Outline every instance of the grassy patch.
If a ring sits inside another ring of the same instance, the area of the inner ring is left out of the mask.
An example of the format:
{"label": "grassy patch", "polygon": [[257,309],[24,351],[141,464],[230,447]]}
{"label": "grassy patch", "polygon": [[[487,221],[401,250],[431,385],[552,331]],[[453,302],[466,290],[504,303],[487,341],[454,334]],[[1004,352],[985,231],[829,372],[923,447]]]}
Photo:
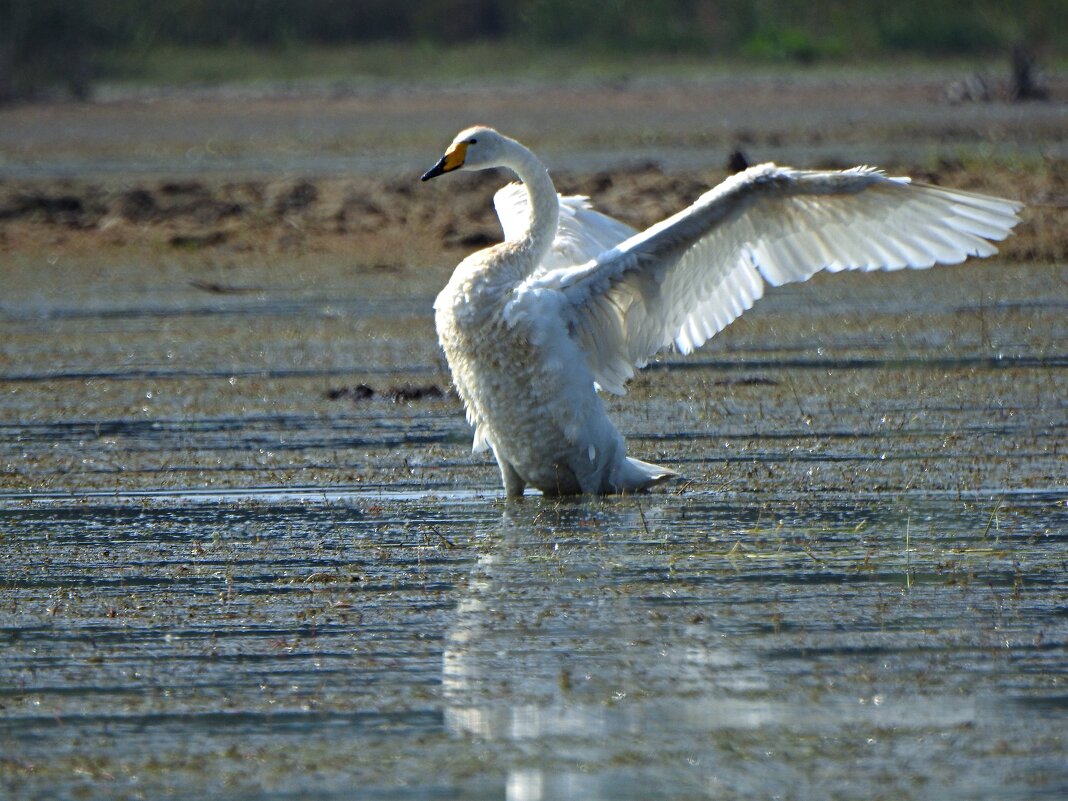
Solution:
{"label": "grassy patch", "polygon": [[[143,50],[113,50],[99,57],[99,76],[106,81],[126,84],[167,85],[308,81],[443,80],[526,78],[543,80],[673,78],[702,78],[714,75],[782,73],[781,47],[798,45],[776,41],[755,49],[746,57],[726,59],[713,52],[642,53],[604,48],[543,48],[515,42],[485,42],[448,46],[425,43],[376,43],[329,46],[267,46],[233,45],[225,47],[166,46]],[[815,61],[799,68],[812,75],[839,73],[844,67],[862,73],[960,73],[990,66],[989,61],[910,59],[897,58],[858,62],[843,58],[835,63]]]}

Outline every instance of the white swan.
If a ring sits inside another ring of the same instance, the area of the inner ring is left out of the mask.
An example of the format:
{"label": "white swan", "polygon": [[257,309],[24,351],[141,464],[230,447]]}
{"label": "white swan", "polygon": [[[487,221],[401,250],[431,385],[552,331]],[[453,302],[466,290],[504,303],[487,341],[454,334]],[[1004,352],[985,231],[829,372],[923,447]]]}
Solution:
{"label": "white swan", "polygon": [[559,197],[545,167],[528,148],[490,128],[478,126],[462,131],[423,180],[456,170],[509,169],[522,181],[499,190],[494,200],[506,241],[464,258],[435,302],[437,332],[474,433],[474,451],[493,449],[507,496],[520,496],[528,484],[547,494],[634,492],[675,475],[674,471],[626,457],[623,439],[608,418],[596,388],[622,395],[624,383],[658,351],[673,344],[683,354],[694,350],[750,307],[767,285],[806,280],[820,270],[922,268],[996,253],[989,240],[1003,240],[1018,221],[1018,202],[909,182],[865,167],[841,171],[800,171],[765,163],[731,177],[680,212],[642,232],[592,210],[584,197]]}

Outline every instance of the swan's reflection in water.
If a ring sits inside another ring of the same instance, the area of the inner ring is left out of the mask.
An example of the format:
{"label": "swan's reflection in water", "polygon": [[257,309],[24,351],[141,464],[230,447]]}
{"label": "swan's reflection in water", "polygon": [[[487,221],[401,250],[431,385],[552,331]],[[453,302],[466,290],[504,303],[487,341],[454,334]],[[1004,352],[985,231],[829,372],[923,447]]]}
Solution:
{"label": "swan's reflection in water", "polygon": [[[509,800],[687,797],[817,797],[824,781],[878,794],[880,787],[957,788],[947,798],[1006,781],[1004,763],[977,763],[958,748],[958,731],[994,746],[1007,729],[1004,702],[973,692],[976,653],[955,646],[970,626],[988,625],[980,606],[948,605],[943,584],[928,582],[905,591],[895,545],[890,556],[884,550],[906,523],[900,510],[818,508],[785,524],[780,520],[754,528],[754,512],[721,510],[679,521],[679,506],[640,508],[634,499],[554,507],[534,504],[509,510],[472,569],[445,635],[443,666],[444,721],[449,733],[491,753]],[[950,534],[946,517],[930,514],[944,537]],[[736,558],[739,538],[749,559]],[[962,784],[960,770],[969,765],[972,771]]]}
{"label": "swan's reflection in water", "polygon": [[[665,768],[679,761],[690,771],[700,764],[700,749],[692,746],[713,727],[754,729],[774,721],[775,709],[759,696],[767,690],[768,678],[737,655],[723,636],[701,637],[706,618],[692,611],[671,584],[670,545],[646,528],[656,509],[639,509],[634,501],[610,507],[585,503],[551,510],[523,510],[506,515],[498,533],[473,569],[446,636],[443,671],[446,727],[454,734],[483,741],[508,743],[535,763],[510,767],[505,779],[507,801],[538,801],[551,798],[632,797],[633,791],[650,792],[649,765],[662,761]],[[644,781],[627,775],[640,768]]]}

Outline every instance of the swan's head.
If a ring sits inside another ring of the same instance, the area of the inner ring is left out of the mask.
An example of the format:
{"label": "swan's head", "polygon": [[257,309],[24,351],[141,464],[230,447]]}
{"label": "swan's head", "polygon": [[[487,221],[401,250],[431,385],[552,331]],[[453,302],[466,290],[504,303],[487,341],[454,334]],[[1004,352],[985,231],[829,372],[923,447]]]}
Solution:
{"label": "swan's head", "polygon": [[507,165],[509,151],[516,143],[493,129],[485,126],[475,126],[460,132],[454,139],[439,162],[421,177],[424,181],[455,170],[479,170]]}

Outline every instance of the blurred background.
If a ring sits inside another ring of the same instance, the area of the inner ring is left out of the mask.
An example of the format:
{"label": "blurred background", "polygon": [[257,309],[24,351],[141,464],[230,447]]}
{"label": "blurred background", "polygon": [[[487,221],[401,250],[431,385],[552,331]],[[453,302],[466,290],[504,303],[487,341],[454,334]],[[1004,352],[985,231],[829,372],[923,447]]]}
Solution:
{"label": "blurred background", "polygon": [[457,76],[486,73],[624,72],[638,62],[696,62],[737,61],[802,64],[930,59],[974,59],[1014,51],[1057,67],[1068,43],[1068,1],[944,0],[877,0],[802,4],[781,0],[315,0],[173,0],[163,3],[140,0],[0,0],[0,102],[60,94],[84,100],[102,82],[185,84],[199,82],[325,78]]}

